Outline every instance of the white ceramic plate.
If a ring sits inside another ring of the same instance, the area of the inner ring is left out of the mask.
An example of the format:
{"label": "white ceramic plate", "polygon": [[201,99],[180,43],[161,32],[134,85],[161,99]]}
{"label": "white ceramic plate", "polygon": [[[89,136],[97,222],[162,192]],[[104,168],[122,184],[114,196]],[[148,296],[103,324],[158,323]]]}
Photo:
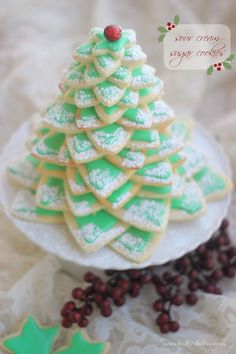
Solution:
{"label": "white ceramic plate", "polygon": [[[6,171],[6,167],[9,161],[25,150],[24,144],[26,139],[30,136],[31,130],[31,126],[30,122],[26,122],[14,134],[7,145],[6,145],[0,158],[0,200],[7,215],[21,232],[30,240],[38,245],[45,250],[57,256],[68,264],[86,267],[93,267],[99,269],[115,269],[142,268],[151,265],[160,265],[168,261],[178,258],[184,254],[194,249],[200,244],[208,240],[212,234],[219,226],[226,214],[230,203],[230,195],[219,201],[209,203],[207,213],[196,220],[187,222],[171,223],[168,228],[165,236],[158,245],[152,257],[142,264],[136,264],[129,261],[114,252],[108,247],[104,247],[97,252],[88,254],[81,251],[65,225],[51,225],[35,223],[20,220],[13,217],[10,213],[10,207],[15,194],[16,190],[7,178]],[[231,172],[228,161],[221,146],[217,143],[209,132],[199,124],[196,124],[193,136],[193,144],[207,155],[211,164],[222,171],[229,176],[231,176]]]}

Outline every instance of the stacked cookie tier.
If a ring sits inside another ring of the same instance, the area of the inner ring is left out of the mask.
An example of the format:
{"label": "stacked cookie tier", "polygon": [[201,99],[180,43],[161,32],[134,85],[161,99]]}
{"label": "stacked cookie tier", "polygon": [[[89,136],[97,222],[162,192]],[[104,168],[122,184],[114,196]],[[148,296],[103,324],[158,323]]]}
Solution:
{"label": "stacked cookie tier", "polygon": [[204,213],[207,200],[224,196],[232,185],[228,179],[210,167],[206,159],[197,148],[191,145],[191,121],[184,119],[174,120],[174,113],[162,99],[163,83],[155,74],[155,69],[146,64],[146,56],[136,41],[135,33],[131,30],[124,30],[120,39],[112,42],[105,38],[102,29],[91,29],[89,42],[82,45],[75,51],[74,60],[68,67],[60,84],[60,94],[34,122],[34,136],[28,143],[29,154],[19,158],[8,167],[12,178],[26,188],[20,190],[15,199],[12,211],[15,216],[33,221],[54,223],[65,222],[72,235],[84,251],[93,252],[106,245],[133,261],[142,262],[151,255],[158,242],[164,235],[169,221],[186,220],[198,217]]}

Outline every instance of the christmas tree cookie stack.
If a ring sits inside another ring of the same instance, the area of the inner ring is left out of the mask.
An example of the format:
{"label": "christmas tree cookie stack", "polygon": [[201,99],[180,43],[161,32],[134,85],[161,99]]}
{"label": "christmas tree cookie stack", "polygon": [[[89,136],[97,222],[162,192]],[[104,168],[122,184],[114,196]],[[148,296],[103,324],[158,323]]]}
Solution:
{"label": "christmas tree cookie stack", "polygon": [[172,221],[187,221],[198,217],[205,212],[208,201],[225,196],[231,187],[231,181],[210,166],[200,150],[191,144],[191,133],[192,125],[190,120],[174,119],[174,113],[162,99],[163,83],[155,74],[155,69],[146,63],[147,59],[140,46],[136,44],[136,36],[132,30],[121,30],[118,26],[110,25],[103,30],[98,28],[91,29],[89,41],[78,48],[74,54],[74,61],[69,65],[59,86],[60,94],[34,122],[34,135],[28,143],[28,153],[12,162],[8,169],[12,179],[23,187],[18,193],[13,204],[12,213],[17,217],[36,222],[57,223],[65,223],[81,249],[87,252],[94,252],[102,247],[107,246],[134,262],[141,262],[151,256],[161,237],[165,236],[168,223]]}

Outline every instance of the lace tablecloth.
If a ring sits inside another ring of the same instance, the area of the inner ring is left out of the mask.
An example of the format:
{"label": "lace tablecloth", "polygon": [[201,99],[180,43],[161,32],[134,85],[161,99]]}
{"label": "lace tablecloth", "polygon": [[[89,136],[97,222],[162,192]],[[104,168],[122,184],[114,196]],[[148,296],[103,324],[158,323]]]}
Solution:
{"label": "lace tablecloth", "polygon": [[[112,22],[136,29],[139,42],[149,56],[149,62],[157,68],[157,72],[165,82],[166,98],[176,111],[193,115],[207,125],[221,140],[229,154],[234,171],[236,171],[236,148],[235,83],[236,75],[235,70],[219,73],[208,79],[202,71],[182,72],[170,72],[163,67],[162,48],[156,41],[156,27],[164,23],[178,13],[183,23],[223,23],[229,25],[232,31],[232,38],[236,28],[234,1],[230,0],[218,3],[216,8],[215,1],[202,2],[190,3],[186,0],[180,2],[152,0],[121,0],[115,3],[108,0],[70,0],[43,0],[39,2],[32,0],[11,1],[0,1],[0,19],[1,23],[0,40],[1,47],[0,56],[0,144],[4,145],[15,128],[37,111],[52,98],[57,88],[58,76],[70,58],[72,49],[85,40],[91,26],[103,26]],[[151,308],[152,294],[147,293],[135,300],[130,301],[122,308],[116,310],[111,318],[107,319],[95,316],[88,330],[92,338],[109,339],[112,343],[111,354],[200,353],[232,354],[236,352],[236,339],[235,335],[236,321],[236,280],[224,281],[224,295],[218,296],[203,293],[197,305],[192,308],[183,306],[175,311],[182,329],[174,334],[160,335],[155,326],[155,315]],[[6,335],[17,328],[25,313],[32,312],[45,324],[54,323],[59,320],[59,313],[62,303],[70,297],[70,291],[78,282],[62,270],[57,259],[43,252],[24,238],[1,213],[0,218],[1,231],[0,244],[0,336]],[[231,209],[232,229],[235,233],[236,198],[234,198]]]}

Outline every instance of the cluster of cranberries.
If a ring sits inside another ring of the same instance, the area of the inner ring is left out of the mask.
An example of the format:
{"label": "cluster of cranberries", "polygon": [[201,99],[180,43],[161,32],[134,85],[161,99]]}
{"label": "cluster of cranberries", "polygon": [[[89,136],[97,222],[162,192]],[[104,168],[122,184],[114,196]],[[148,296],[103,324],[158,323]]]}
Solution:
{"label": "cluster of cranberries", "polygon": [[221,294],[223,290],[218,286],[218,282],[224,277],[233,278],[236,273],[236,246],[232,246],[228,233],[228,220],[224,219],[219,229],[207,243],[201,245],[194,251],[180,258],[165,265],[157,267],[153,266],[141,270],[135,269],[124,271],[106,270],[107,280],[105,281],[90,272],[84,274],[84,280],[89,285],[83,289],[79,287],[72,290],[72,296],[74,300],[66,303],[61,311],[62,321],[62,326],[69,329],[74,323],[81,327],[86,327],[89,323],[88,317],[92,314],[95,306],[98,307],[102,316],[107,317],[112,316],[112,304],[119,307],[125,304],[127,296],[134,298],[138,296],[143,288],[148,285],[154,286],[158,298],[153,302],[153,309],[158,313],[156,323],[162,333],[166,333],[170,331],[175,332],[179,330],[179,323],[172,318],[171,310],[172,306],[180,306],[185,303],[188,305],[195,305],[198,300],[198,296],[195,291],[202,291],[214,294]]}
{"label": "cluster of cranberries", "polygon": [[222,68],[222,63],[216,63],[218,64],[214,64],[214,66],[215,70],[220,71]]}
{"label": "cluster of cranberries", "polygon": [[170,30],[176,27],[175,26],[175,25],[170,22],[167,22],[166,25],[168,30]]}

